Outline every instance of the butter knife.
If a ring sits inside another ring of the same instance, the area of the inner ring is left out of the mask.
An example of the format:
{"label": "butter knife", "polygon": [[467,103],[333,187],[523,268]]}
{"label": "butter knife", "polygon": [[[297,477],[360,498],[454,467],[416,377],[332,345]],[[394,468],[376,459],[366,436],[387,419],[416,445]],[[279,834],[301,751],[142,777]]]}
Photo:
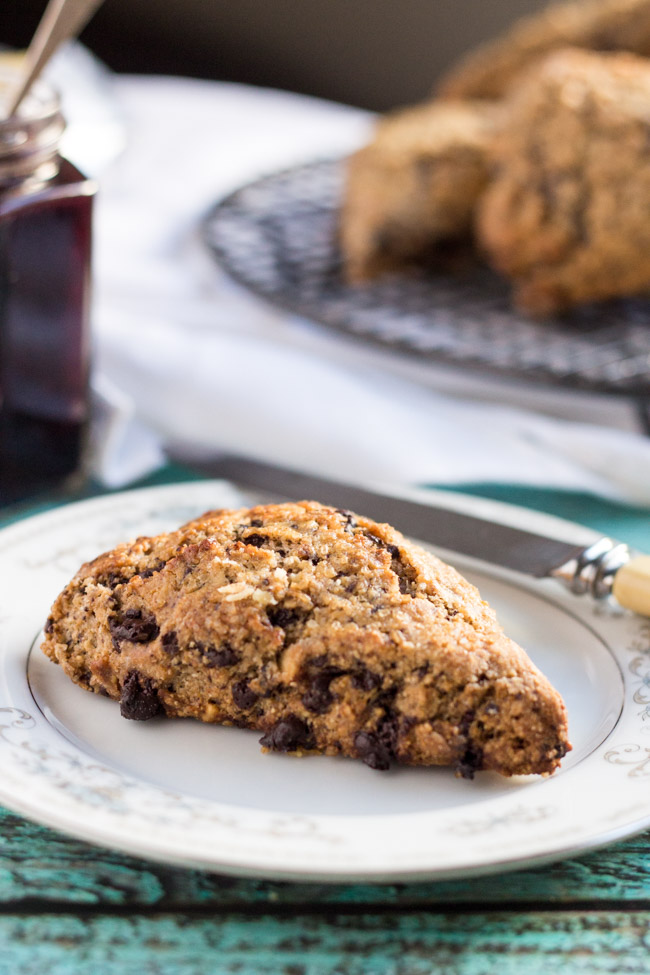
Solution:
{"label": "butter knife", "polygon": [[562,583],[576,595],[588,594],[599,601],[612,595],[622,607],[650,617],[650,556],[633,554],[626,544],[604,537],[586,547],[429,503],[394,494],[314,476],[284,468],[239,457],[227,456],[199,466],[212,475],[289,500],[309,499],[357,512],[378,521],[388,522],[405,534],[440,548],[465,555],[539,578],[551,577]]}

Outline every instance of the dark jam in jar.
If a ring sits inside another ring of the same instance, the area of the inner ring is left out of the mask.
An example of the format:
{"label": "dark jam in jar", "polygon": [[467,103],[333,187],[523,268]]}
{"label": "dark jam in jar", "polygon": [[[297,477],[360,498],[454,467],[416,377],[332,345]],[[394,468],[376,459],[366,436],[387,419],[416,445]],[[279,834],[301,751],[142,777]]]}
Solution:
{"label": "dark jam in jar", "polygon": [[90,286],[91,212],[95,186],[57,153],[64,126],[56,97],[42,85],[27,99],[19,116],[0,122],[0,505],[11,502],[62,483],[80,469],[88,409],[88,323]]}

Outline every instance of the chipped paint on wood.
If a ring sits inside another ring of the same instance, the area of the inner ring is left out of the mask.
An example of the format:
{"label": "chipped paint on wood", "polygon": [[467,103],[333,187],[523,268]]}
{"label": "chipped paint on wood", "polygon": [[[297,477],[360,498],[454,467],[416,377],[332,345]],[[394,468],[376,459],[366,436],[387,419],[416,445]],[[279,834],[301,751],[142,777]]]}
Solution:
{"label": "chipped paint on wood", "polygon": [[35,917],[0,917],[0,975],[70,975],[74,972],[107,975],[201,975],[216,972],[223,975],[431,975],[435,973],[461,975],[548,975],[550,965],[563,975],[595,975],[606,972],[647,973],[650,941],[650,913],[553,913],[543,914],[446,915],[425,913],[323,918],[224,917],[202,918],[160,916],[145,918],[102,917],[84,918],[50,915]]}

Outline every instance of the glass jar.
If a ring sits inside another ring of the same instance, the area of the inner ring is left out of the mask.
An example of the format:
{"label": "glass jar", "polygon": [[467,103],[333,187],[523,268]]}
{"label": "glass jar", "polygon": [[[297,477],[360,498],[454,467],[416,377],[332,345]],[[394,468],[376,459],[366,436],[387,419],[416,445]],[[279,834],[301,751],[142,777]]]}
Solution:
{"label": "glass jar", "polygon": [[80,469],[88,411],[90,262],[91,256],[91,213],[95,184],[59,155],[59,143],[65,127],[58,97],[43,83],[36,84],[14,117],[0,120],[0,505],[58,485]]}

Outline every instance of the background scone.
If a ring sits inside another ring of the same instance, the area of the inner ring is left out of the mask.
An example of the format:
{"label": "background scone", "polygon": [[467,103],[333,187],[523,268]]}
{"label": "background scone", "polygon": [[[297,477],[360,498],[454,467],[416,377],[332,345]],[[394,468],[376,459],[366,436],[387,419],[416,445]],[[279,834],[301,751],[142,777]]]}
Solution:
{"label": "background scone", "polygon": [[489,103],[450,102],[429,103],[389,115],[379,122],[373,140],[348,160],[341,220],[340,236],[346,277],[351,282],[365,281],[419,257],[446,242],[469,236],[475,204],[487,181],[487,149],[502,113]]}
{"label": "background scone", "polygon": [[561,698],[518,646],[506,637],[476,589],[449,566],[410,543],[391,527],[311,502],[212,512],[177,531],[123,545],[84,566],[56,600],[46,626],[45,653],[81,686],[119,700],[124,717],[146,719],[162,713],[262,730],[264,746],[278,751],[316,751],[362,758],[372,768],[387,769],[392,759],[412,765],[451,765],[470,778],[476,769],[493,769],[505,774],[553,772],[568,749],[566,714]]}
{"label": "background scone", "polygon": [[573,2],[553,4],[535,15],[520,20],[505,34],[474,49],[444,76],[437,87],[437,92],[446,98],[499,98],[508,92],[518,74],[536,60],[558,49],[570,46],[599,51],[627,51],[646,56],[650,56],[650,0],[573,0]]}
{"label": "background scone", "polygon": [[511,103],[503,131],[493,150],[495,175],[478,205],[477,236],[493,266],[513,279],[515,301],[523,310],[542,314],[562,310],[578,303],[637,293],[650,289],[650,158],[648,149],[650,113],[650,61],[627,54],[599,54],[571,50],[555,53],[532,71]]}

